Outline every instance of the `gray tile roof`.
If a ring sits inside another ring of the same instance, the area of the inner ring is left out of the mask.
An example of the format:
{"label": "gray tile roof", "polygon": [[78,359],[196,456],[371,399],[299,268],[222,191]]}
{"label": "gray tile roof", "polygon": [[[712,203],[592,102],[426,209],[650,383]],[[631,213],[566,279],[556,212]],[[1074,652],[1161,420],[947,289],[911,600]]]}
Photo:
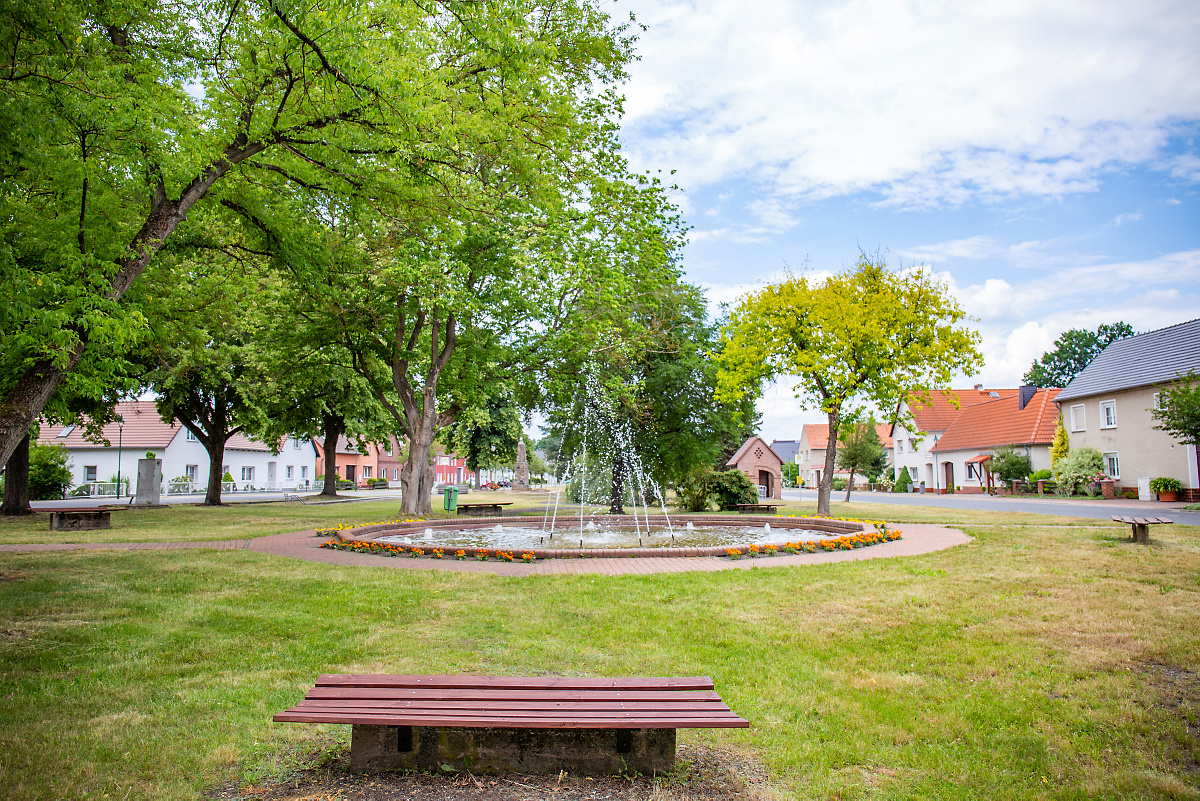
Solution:
{"label": "gray tile roof", "polygon": [[1081,372],[1068,385],[1055,399],[1060,402],[1121,390],[1167,383],[1190,370],[1200,374],[1200,318],[1111,343]]}
{"label": "gray tile roof", "polygon": [[799,449],[799,442],[796,440],[775,440],[770,445],[771,449],[775,451],[785,462],[789,463],[794,461]]}

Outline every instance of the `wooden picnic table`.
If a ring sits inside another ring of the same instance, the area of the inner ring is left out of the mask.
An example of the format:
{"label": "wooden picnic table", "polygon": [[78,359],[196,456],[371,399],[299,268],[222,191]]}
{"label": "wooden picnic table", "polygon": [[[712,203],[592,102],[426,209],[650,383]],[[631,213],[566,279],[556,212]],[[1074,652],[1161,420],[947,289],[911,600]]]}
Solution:
{"label": "wooden picnic table", "polygon": [[1161,517],[1137,517],[1113,515],[1111,519],[1116,522],[1126,523],[1132,525],[1132,534],[1131,541],[1142,544],[1149,544],[1149,526],[1157,524],[1172,524],[1173,520]]}
{"label": "wooden picnic table", "polygon": [[614,678],[323,674],[299,704],[275,715],[273,721],[352,724],[351,769],[355,771],[410,769],[441,769],[444,764],[477,772],[575,773],[662,772],[673,767],[676,728],[747,727],[750,723],[732,712],[716,692],[709,677]]}

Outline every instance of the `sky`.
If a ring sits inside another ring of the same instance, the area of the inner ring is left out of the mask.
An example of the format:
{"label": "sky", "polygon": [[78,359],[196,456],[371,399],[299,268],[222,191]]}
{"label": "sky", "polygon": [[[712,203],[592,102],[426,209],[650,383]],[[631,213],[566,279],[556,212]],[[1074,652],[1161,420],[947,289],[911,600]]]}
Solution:
{"label": "sky", "polygon": [[[850,267],[862,251],[882,254],[893,267],[925,266],[945,281],[972,319],[967,323],[981,334],[985,366],[977,376],[960,376],[954,386],[1012,387],[1064,330],[1124,320],[1142,332],[1200,317],[1200,45],[1200,2],[960,1],[856,0],[841,2],[608,0],[602,5],[614,19],[636,18],[639,60],[630,68],[621,138],[632,168],[659,174],[680,187],[673,195],[691,229],[683,257],[687,280],[703,287],[715,308],[790,272],[817,276]],[[821,413],[804,409],[785,380],[767,388],[759,405],[765,439],[797,439],[802,423],[823,421]]]}

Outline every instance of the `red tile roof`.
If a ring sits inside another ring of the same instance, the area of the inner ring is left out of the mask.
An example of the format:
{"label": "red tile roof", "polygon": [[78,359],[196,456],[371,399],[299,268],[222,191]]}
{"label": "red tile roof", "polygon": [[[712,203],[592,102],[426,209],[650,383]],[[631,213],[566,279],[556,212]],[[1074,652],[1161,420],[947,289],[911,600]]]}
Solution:
{"label": "red tile roof", "polygon": [[762,447],[779,461],[781,466],[784,461],[767,443],[757,436],[753,436],[748,438],[735,454],[726,463],[726,467],[736,467],[737,464],[755,442],[759,443]]}
{"label": "red tile roof", "polygon": [[[828,424],[805,424],[802,428],[802,432],[807,432],[810,450],[825,450],[828,446]],[[876,431],[883,446],[889,449],[893,447],[891,432],[891,426],[886,424],[876,424]]]}
{"label": "red tile roof", "polygon": [[[177,422],[166,423],[161,419],[153,401],[139,400],[117,403],[115,413],[123,419],[123,427],[114,422],[103,427],[102,431],[109,444],[93,442],[84,438],[84,430],[82,426],[66,427],[60,425],[42,426],[39,444],[61,444],[71,449],[102,449],[119,445],[123,448],[164,449],[185,429]],[[252,440],[241,434],[234,434],[226,443],[226,450],[268,451],[267,445]],[[66,428],[70,428],[65,437],[59,436]]]}
{"label": "red tile roof", "polygon": [[[995,391],[1000,399],[1017,397],[1019,390],[1015,389],[968,389],[930,391],[928,402],[910,395],[906,400],[918,430],[926,433],[947,431],[963,409],[979,404],[997,400],[990,394]],[[957,400],[958,408],[952,403],[952,398]]]}
{"label": "red tile roof", "polygon": [[1059,411],[1053,402],[1061,389],[1040,389],[1036,393],[1023,410],[1018,410],[1018,397],[1007,397],[965,407],[946,431],[932,447],[935,452],[943,453],[952,451],[991,448],[1007,445],[1050,444],[1053,438]]}

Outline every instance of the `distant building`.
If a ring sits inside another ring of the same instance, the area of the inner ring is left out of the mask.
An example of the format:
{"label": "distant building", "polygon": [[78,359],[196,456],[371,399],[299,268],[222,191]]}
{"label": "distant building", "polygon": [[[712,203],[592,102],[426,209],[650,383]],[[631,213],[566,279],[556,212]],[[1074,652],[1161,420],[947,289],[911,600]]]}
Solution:
{"label": "distant building", "polygon": [[900,423],[891,428],[893,448],[893,474],[896,478],[906,468],[914,483],[933,489],[945,486],[945,482],[936,474],[933,447],[965,408],[999,399],[1017,397],[1018,389],[986,389],[980,384],[971,389],[958,389],[931,391],[927,400],[911,396],[902,401],[898,410],[902,420],[911,418],[911,422]]}
{"label": "distant building", "polygon": [[1058,418],[1058,410],[1054,401],[1060,390],[1027,386],[1020,389],[1017,396],[1002,397],[968,406],[960,411],[946,430],[929,449],[937,466],[932,487],[927,484],[927,491],[946,492],[951,489],[963,492],[983,492],[987,487],[987,477],[982,465],[997,448],[1011,445],[1021,449],[1030,457],[1033,471],[1050,468],[1050,449]]}
{"label": "distant building", "polygon": [[[109,444],[92,442],[84,438],[82,426],[42,425],[39,444],[62,444],[69,452],[73,486],[108,483],[118,475],[136,484],[137,462],[151,450],[162,461],[163,493],[205,491],[208,481],[210,460],[207,452],[190,431],[177,422],[167,423],[161,419],[153,401],[131,401],[116,404],[116,413],[123,422],[106,425],[102,431]],[[314,477],[315,453],[312,443],[305,439],[287,438],[278,454],[272,454],[268,445],[235,433],[226,444],[221,472],[231,474],[235,489],[300,489],[310,486]]]}
{"label": "distant building", "polygon": [[1180,443],[1169,434],[1155,429],[1152,411],[1157,406],[1162,389],[1175,383],[1178,376],[1191,371],[1200,374],[1200,318],[1111,343],[1056,396],[1072,448],[1090,446],[1104,454],[1105,472],[1124,486],[1137,486],[1140,478],[1173,477],[1185,485],[1180,498],[1190,502],[1200,501],[1200,463],[1195,445]]}
{"label": "distant building", "polygon": [[749,438],[727,462],[725,466],[740,470],[748,476],[753,483],[760,487],[760,497],[781,499],[782,471],[783,459],[759,437],[755,436]]}
{"label": "distant building", "polygon": [[796,457],[799,451],[799,440],[773,440],[770,445],[771,449],[782,459],[784,463],[792,463],[796,462]]}
{"label": "distant building", "polygon": [[[816,487],[820,482],[821,475],[825,468],[825,461],[828,444],[828,424],[805,424],[802,428],[801,438],[798,442],[796,460],[799,467],[799,476],[808,487]],[[893,462],[893,439],[891,433],[891,427],[885,424],[876,424],[876,432],[885,451],[887,463],[889,470]],[[836,467],[833,475],[849,479],[849,472]]]}

